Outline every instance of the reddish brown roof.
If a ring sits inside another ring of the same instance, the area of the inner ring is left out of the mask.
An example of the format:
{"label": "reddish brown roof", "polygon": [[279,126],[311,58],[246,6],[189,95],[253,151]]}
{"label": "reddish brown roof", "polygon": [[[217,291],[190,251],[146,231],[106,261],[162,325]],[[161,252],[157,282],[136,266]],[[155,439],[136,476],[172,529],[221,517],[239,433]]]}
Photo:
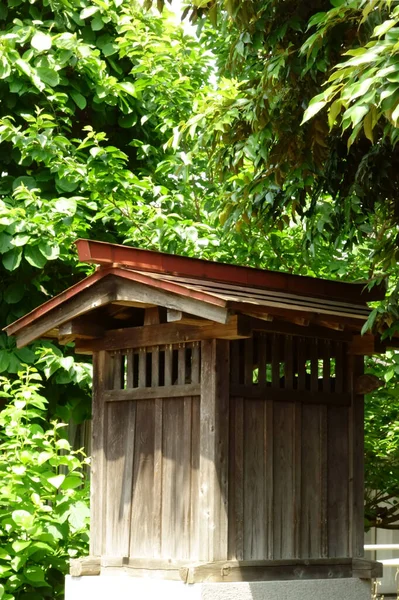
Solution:
{"label": "reddish brown roof", "polygon": [[361,304],[375,300],[383,299],[385,294],[384,286],[376,286],[371,290],[367,290],[364,284],[345,283],[247,267],[239,266],[145,250],[124,246],[88,240],[81,239],[76,242],[79,258],[83,262],[89,262],[103,265],[118,264],[140,271],[200,279],[261,288],[335,300],[342,300]]}
{"label": "reddish brown roof", "polygon": [[87,240],[77,240],[79,257],[82,262],[93,262],[102,266],[95,273],[45,303],[5,328],[9,335],[16,334],[42,316],[55,310],[62,310],[62,304],[108,276],[113,276],[143,284],[154,289],[160,289],[169,293],[198,300],[206,304],[239,311],[243,307],[266,312],[274,308],[292,314],[323,315],[327,318],[334,316],[336,322],[339,318],[356,321],[355,329],[360,329],[370,312],[365,302],[383,297],[383,289],[375,288],[369,293],[362,284],[353,284],[324,280],[213,262]]}

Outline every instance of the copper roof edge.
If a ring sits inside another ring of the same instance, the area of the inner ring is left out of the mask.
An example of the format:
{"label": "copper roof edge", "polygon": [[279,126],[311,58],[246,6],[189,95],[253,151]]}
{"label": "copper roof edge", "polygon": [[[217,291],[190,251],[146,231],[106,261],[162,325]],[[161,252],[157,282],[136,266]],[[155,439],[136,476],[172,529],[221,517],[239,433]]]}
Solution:
{"label": "copper roof edge", "polygon": [[386,288],[384,283],[376,285],[370,290],[366,289],[366,284],[337,281],[261,269],[248,266],[235,265],[172,254],[86,239],[79,239],[75,241],[80,261],[105,266],[117,265],[129,267],[135,270],[184,276],[188,275],[194,278],[224,282],[232,282],[243,285],[248,285],[278,290],[291,291],[300,294],[325,298],[344,298],[359,304],[384,299]]}

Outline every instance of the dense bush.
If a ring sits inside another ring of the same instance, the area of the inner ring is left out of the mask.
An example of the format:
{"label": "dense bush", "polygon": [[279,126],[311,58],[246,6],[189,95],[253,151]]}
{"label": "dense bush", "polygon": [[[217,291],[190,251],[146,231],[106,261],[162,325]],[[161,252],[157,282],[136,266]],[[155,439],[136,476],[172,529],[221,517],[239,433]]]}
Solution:
{"label": "dense bush", "polygon": [[59,598],[63,596],[65,574],[68,570],[69,559],[77,554],[86,554],[88,545],[88,486],[84,473],[84,465],[88,462],[81,451],[73,451],[65,437],[65,425],[57,422],[47,423],[46,418],[47,401],[40,393],[42,387],[40,374],[30,367],[13,382],[1,377],[1,396],[7,403],[0,413],[0,471],[1,475],[0,498],[0,600],[40,600],[44,598]]}

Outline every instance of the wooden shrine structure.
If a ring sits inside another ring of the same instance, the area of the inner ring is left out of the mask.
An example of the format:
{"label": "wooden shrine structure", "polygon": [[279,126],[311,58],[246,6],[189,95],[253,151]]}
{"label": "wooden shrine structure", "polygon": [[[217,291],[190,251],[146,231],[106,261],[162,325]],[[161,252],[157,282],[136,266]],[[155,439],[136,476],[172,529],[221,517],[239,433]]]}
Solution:
{"label": "wooden shrine structure", "polygon": [[92,436],[91,557],[73,562],[72,575],[127,572],[137,577],[156,577],[194,583],[352,577],[369,578],[380,575],[380,565],[363,559],[363,395],[375,382],[363,373],[363,356],[385,350],[373,335],[359,335],[369,312],[366,302],[383,297],[384,291],[377,287],[368,292],[363,285],[341,283],[198,260],[80,239],[77,243],[80,260],[98,264],[96,272],[6,328],[8,334],[16,336],[18,347],[42,337],[75,342],[76,353],[92,354],[94,371]]}

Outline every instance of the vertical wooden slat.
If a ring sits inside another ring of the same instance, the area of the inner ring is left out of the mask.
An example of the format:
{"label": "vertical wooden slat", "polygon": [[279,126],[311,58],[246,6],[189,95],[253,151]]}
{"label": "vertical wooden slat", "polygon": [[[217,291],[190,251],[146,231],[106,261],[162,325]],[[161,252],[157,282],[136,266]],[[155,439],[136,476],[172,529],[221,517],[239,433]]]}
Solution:
{"label": "vertical wooden slat", "polygon": [[200,383],[200,348],[198,342],[194,342],[192,349],[191,372],[191,383]]}
{"label": "vertical wooden slat", "polygon": [[293,467],[294,471],[294,479],[293,483],[294,491],[294,518],[293,522],[294,536],[294,557],[299,558],[301,554],[301,513],[302,509],[301,500],[302,464],[302,403],[296,402],[294,405],[294,455],[293,457],[294,463]]}
{"label": "vertical wooden slat", "polygon": [[296,347],[297,375],[297,389],[301,391],[305,391],[306,387],[306,351],[306,339],[302,337],[298,337]]}
{"label": "vertical wooden slat", "polygon": [[[155,406],[154,442],[154,474],[153,495],[154,505],[153,509],[154,521],[153,527],[154,537],[154,556],[157,558],[161,557],[162,513],[162,473],[163,459],[162,455],[163,433],[163,399],[155,399]],[[155,349],[152,355],[152,386],[158,385],[159,377],[159,349]]]}
{"label": "vertical wooden slat", "polygon": [[106,440],[105,435],[107,428],[105,404],[103,398],[103,393],[110,385],[109,377],[110,365],[110,357],[108,353],[103,351],[93,353],[92,421],[92,438],[91,443],[93,458],[91,468],[91,495],[90,506],[91,518],[90,541],[90,554],[96,556],[100,556],[104,553],[105,537],[105,525],[106,503],[105,491],[106,489]]}
{"label": "vertical wooden slat", "polygon": [[294,453],[295,447],[294,442],[295,408],[294,403],[274,402],[274,477],[273,481],[274,491],[273,513],[274,520],[273,525],[274,559],[293,558],[295,553],[294,540],[294,492],[295,488],[294,469]]}
{"label": "vertical wooden slat", "polygon": [[330,344],[329,340],[323,340],[323,391],[327,393],[331,392],[331,375],[330,354]]}
{"label": "vertical wooden slat", "polygon": [[314,338],[316,339],[311,339],[311,347],[310,351],[311,357],[311,364],[310,385],[310,391],[318,391],[318,339]]}
{"label": "vertical wooden slat", "polygon": [[178,385],[184,385],[186,376],[186,348],[184,344],[183,346],[179,347],[178,352],[178,377],[177,381]]}
{"label": "vertical wooden slat", "polygon": [[319,406],[320,438],[319,452],[320,454],[320,527],[320,556],[324,558],[328,557],[328,472],[329,468],[328,461],[328,425],[327,421],[328,417],[328,409],[326,405]]}
{"label": "vertical wooden slat", "polygon": [[129,389],[134,387],[134,357],[133,350],[128,350],[127,352],[126,365],[127,370],[126,377],[126,387]]}
{"label": "vertical wooden slat", "polygon": [[151,387],[155,387],[159,385],[159,377],[160,369],[159,358],[160,354],[159,353],[159,347],[155,347],[152,349],[151,358]]}
{"label": "vertical wooden slat", "polygon": [[192,432],[191,457],[191,476],[190,480],[191,484],[191,498],[190,503],[191,507],[190,514],[190,558],[194,560],[199,560],[199,476],[200,448],[200,398],[195,396],[192,400],[191,414],[192,418],[191,427]]}
{"label": "vertical wooden slat", "polygon": [[300,539],[300,558],[321,558],[327,556],[324,548],[326,541],[326,494],[324,490],[326,483],[326,444],[324,414],[324,407],[304,404],[302,408],[302,445],[301,510]]}
{"label": "vertical wooden slat", "polygon": [[180,410],[183,411],[183,426],[182,445],[180,453],[182,479],[181,484],[182,508],[182,526],[183,534],[180,543],[180,553],[182,559],[190,559],[191,543],[190,537],[191,535],[190,527],[191,523],[191,509],[192,501],[191,494],[192,490],[191,485],[191,457],[192,435],[192,397],[186,397],[183,401],[183,406],[180,406]]}
{"label": "vertical wooden slat", "polygon": [[[244,408],[244,403],[243,398],[233,397],[231,401],[230,438],[229,453],[229,521],[228,543],[229,547],[228,556],[230,559],[243,560],[244,554],[244,416],[243,412]],[[238,344],[234,345],[238,350]],[[238,372],[236,372],[237,377],[238,379]]]}
{"label": "vertical wooden slat", "polygon": [[173,354],[173,350],[171,345],[170,345],[165,348],[165,386],[169,386],[172,385],[172,370]]}
{"label": "vertical wooden slat", "polygon": [[260,334],[257,339],[258,343],[258,384],[260,388],[265,388],[266,384],[266,360],[267,340],[267,336]]}
{"label": "vertical wooden slat", "polygon": [[352,392],[352,402],[350,410],[349,425],[350,455],[350,469],[349,473],[350,487],[350,502],[351,550],[354,558],[360,558],[364,556],[364,396],[353,392],[356,379],[364,373],[364,359],[361,355],[351,358],[350,371],[350,377]]}
{"label": "vertical wooden slat", "polygon": [[134,472],[132,502],[132,510],[130,540],[130,556],[135,557],[150,558],[154,556],[154,466],[155,440],[155,400],[150,400],[136,401],[136,431],[134,451]]}
{"label": "vertical wooden slat", "polygon": [[344,361],[343,346],[342,342],[336,342],[335,349],[336,353],[335,360],[335,390],[338,394],[344,391]]}
{"label": "vertical wooden slat", "polygon": [[293,390],[293,337],[286,334],[284,342],[284,369],[285,389],[289,390]]}
{"label": "vertical wooden slat", "polygon": [[280,388],[281,381],[280,380],[280,358],[281,338],[278,334],[274,334],[272,340],[271,356],[272,358],[272,388]]}
{"label": "vertical wooden slat", "polygon": [[138,380],[138,387],[146,387],[147,371],[147,366],[146,362],[147,356],[145,349],[140,349],[139,353],[139,357]]}
{"label": "vertical wooden slat", "polygon": [[135,427],[135,419],[136,401],[126,403],[107,403],[108,414],[107,421],[107,444],[106,455],[107,465],[106,492],[107,504],[105,517],[106,521],[106,533],[105,554],[109,556],[129,556],[130,523],[131,515],[134,449]]}
{"label": "vertical wooden slat", "polygon": [[244,383],[247,385],[253,385],[253,358],[254,360],[253,352],[254,338],[245,339],[244,346]]}
{"label": "vertical wooden slat", "polygon": [[265,427],[264,431],[265,439],[264,443],[265,453],[264,461],[265,467],[265,487],[266,509],[267,548],[267,559],[273,559],[274,555],[274,491],[273,487],[274,471],[274,459],[273,455],[274,447],[274,419],[273,414],[274,404],[272,400],[267,400],[264,404],[265,420]]}
{"label": "vertical wooden slat", "polygon": [[[229,499],[228,558],[235,560],[243,560],[243,399],[234,397],[231,401],[229,420]],[[232,341],[230,344],[230,379],[232,384],[240,384],[240,346],[238,341]]]}
{"label": "vertical wooden slat", "polygon": [[328,411],[328,492],[328,557],[349,557],[349,499],[348,495],[349,481],[349,467],[348,420],[348,408],[329,406]]}
{"label": "vertical wooden slat", "polygon": [[228,486],[228,434],[229,412],[229,342],[224,340],[211,340],[202,342],[201,347],[201,391],[200,456],[200,559],[210,561],[227,559],[228,551],[228,520],[227,516],[228,504],[227,500]]}
{"label": "vertical wooden slat", "polygon": [[163,447],[162,451],[163,457],[162,482],[162,549],[161,553],[163,558],[181,558],[180,551],[180,540],[184,534],[182,511],[183,502],[182,475],[182,456],[183,410],[180,400],[165,400],[163,402]]}
{"label": "vertical wooden slat", "polygon": [[123,355],[117,351],[112,356],[112,389],[118,390],[124,387],[123,359]]}
{"label": "vertical wooden slat", "polygon": [[266,513],[264,490],[265,486],[265,471],[263,462],[264,454],[264,401],[246,399],[244,405],[244,539],[243,543],[244,549],[244,560],[264,559],[267,548]]}

